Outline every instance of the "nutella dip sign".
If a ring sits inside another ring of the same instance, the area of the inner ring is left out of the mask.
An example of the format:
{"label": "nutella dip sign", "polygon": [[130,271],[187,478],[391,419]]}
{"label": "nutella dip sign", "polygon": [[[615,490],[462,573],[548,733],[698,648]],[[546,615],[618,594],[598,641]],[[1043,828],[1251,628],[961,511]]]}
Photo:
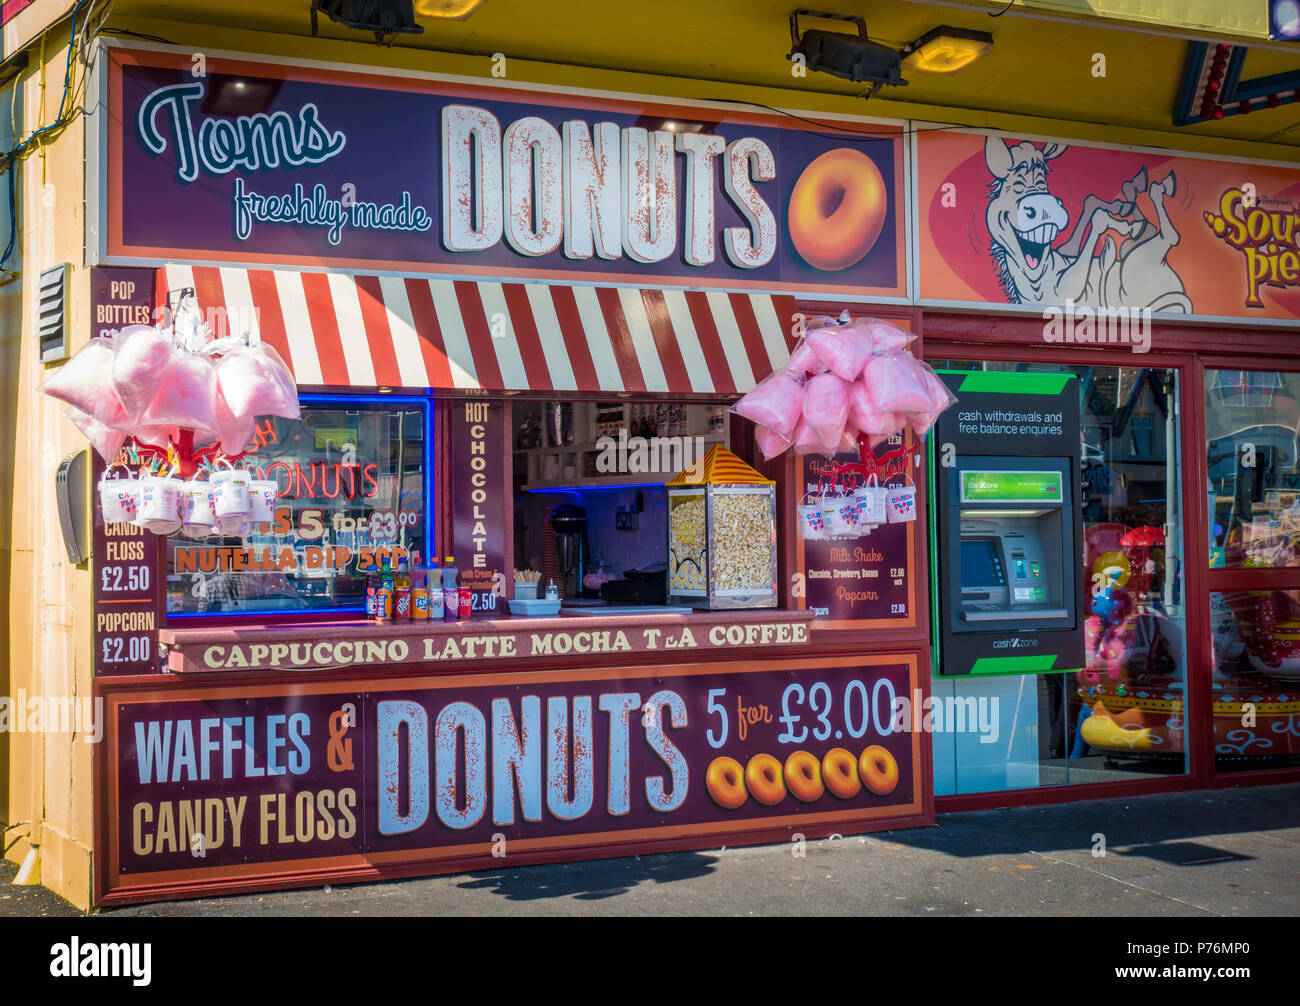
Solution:
{"label": "nutella dip sign", "polygon": [[109,51],[104,186],[93,191],[104,264],[164,261],[391,271],[410,275],[650,284],[676,287],[833,292],[835,296],[903,295],[902,131],[889,124],[826,130],[795,116],[632,96],[599,97],[422,76],[304,69],[246,58],[208,58],[198,67],[188,54],[115,46]]}

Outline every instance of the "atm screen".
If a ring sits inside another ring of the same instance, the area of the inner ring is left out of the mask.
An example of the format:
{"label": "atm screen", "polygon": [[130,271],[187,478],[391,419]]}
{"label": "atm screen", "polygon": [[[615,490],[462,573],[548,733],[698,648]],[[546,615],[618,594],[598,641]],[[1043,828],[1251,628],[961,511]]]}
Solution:
{"label": "atm screen", "polygon": [[962,540],[961,545],[961,586],[975,588],[979,587],[1002,586],[1004,581],[1000,571],[1000,558],[995,550],[995,542],[981,538],[980,540]]}

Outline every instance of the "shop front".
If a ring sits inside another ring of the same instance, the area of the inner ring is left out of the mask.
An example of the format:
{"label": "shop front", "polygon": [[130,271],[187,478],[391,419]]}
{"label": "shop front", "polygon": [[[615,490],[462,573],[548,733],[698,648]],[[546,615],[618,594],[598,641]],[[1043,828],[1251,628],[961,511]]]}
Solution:
{"label": "shop front", "polygon": [[[829,461],[788,452],[765,463],[751,425],[728,408],[789,358],[808,318],[852,308],[916,331],[906,278],[904,130],[888,123],[836,134],[779,116],[597,93],[534,92],[518,86],[209,55],[199,75],[186,52],[111,45],[97,84],[109,110],[90,161],[100,183],[89,215],[98,253],[91,281],[95,334],[195,315],[214,335],[270,347],[292,371],[301,417],[260,416],[243,451],[220,455],[183,438],[162,455],[130,442],[109,476],[168,463],[189,480],[245,471],[274,498],[263,518],[159,534],[94,513],[95,695],[104,701],[106,732],[95,752],[94,900],[100,904],[645,852],[807,839],[932,822],[929,738],[896,715],[899,700],[920,705],[929,690],[924,519],[884,523],[869,539],[805,541],[796,528],[797,506],[823,481]],[[844,180],[859,224],[834,247],[815,225],[837,207],[798,193]],[[880,443],[893,483],[923,487],[917,442]]]}
{"label": "shop front", "polygon": [[[1297,317],[1294,168],[1041,140],[937,132],[918,137],[920,291],[927,359],[954,383],[960,402],[950,417],[954,437],[1003,437],[1002,455],[1064,426],[1081,454],[1067,499],[1077,503],[1078,545],[1062,576],[1080,614],[1073,639],[1084,660],[1053,662],[1054,648],[1022,617],[1004,645],[1020,674],[988,665],[972,675],[943,655],[931,683],[936,697],[997,709],[1003,741],[996,751],[935,727],[934,786],[940,810],[1202,787],[1289,780],[1295,777],[1294,579],[1289,572],[1295,497],[1294,323]],[[935,552],[942,592],[945,566],[962,612],[1006,598],[1025,539],[998,536],[990,557],[980,551],[992,537],[977,506],[945,521],[936,503],[934,531],[961,543]],[[1016,526],[1049,520],[1052,502],[1020,495],[997,516]],[[987,189],[976,205],[946,209],[944,192]]]}

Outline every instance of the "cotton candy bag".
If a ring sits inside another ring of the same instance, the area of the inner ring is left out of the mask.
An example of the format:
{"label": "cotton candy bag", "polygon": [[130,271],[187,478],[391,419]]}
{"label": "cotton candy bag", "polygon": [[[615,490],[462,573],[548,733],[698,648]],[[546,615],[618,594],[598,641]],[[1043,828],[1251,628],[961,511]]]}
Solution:
{"label": "cotton candy bag", "polygon": [[125,426],[133,417],[128,414],[114,386],[112,378],[113,340],[105,338],[94,338],[42,384],[41,391],[91,417],[104,426],[112,428]]}
{"label": "cotton candy bag", "polygon": [[784,373],[774,373],[760,383],[732,406],[732,411],[775,433],[779,437],[790,439],[799,418],[803,397],[799,384]]}
{"label": "cotton candy bag", "polygon": [[133,417],[141,416],[158,392],[161,376],[171,361],[172,341],[170,335],[151,326],[135,325],[123,329],[115,338],[112,368],[113,384],[128,414]]}
{"label": "cotton candy bag", "polygon": [[863,380],[858,380],[849,387],[850,420],[861,431],[871,436],[892,436],[902,428],[904,419],[893,412],[878,412]]}
{"label": "cotton candy bag", "polygon": [[809,331],[806,341],[817,357],[826,368],[846,382],[851,382],[859,376],[873,352],[873,338],[861,327],[853,324],[829,326]]}
{"label": "cotton candy bag", "polygon": [[819,439],[823,447],[831,452],[837,450],[842,439],[849,408],[847,383],[833,373],[826,373],[811,378],[804,387],[802,415],[808,426]]}
{"label": "cotton candy bag", "polygon": [[768,428],[759,426],[755,428],[755,443],[764,459],[770,459],[784,452],[792,446],[793,439],[782,437]]}
{"label": "cotton candy bag", "polygon": [[287,394],[285,382],[280,372],[282,366],[268,355],[261,346],[253,347],[240,347],[226,354],[216,365],[217,380],[221,395],[232,416],[244,420],[253,417],[271,415],[293,417],[298,408],[296,394]]}
{"label": "cotton candy bag", "polygon": [[216,431],[216,397],[217,389],[216,372],[211,361],[207,357],[186,352],[173,347],[168,364],[159,379],[157,393],[139,420],[140,426],[161,426],[193,429],[199,434],[210,434]]}
{"label": "cotton candy bag", "polygon": [[107,464],[112,464],[126,439],[126,432],[102,424],[92,416],[71,405],[63,414],[69,419],[89,441],[91,446]]}
{"label": "cotton candy bag", "polygon": [[866,319],[863,323],[864,329],[872,337],[875,354],[881,354],[905,349],[909,344],[916,339],[915,335],[894,324],[877,319]]}
{"label": "cotton candy bag", "polygon": [[930,398],[930,407],[922,411],[912,413],[907,416],[908,423],[919,438],[924,439],[937,420],[940,414],[957,401],[956,397],[943,381],[937,376],[929,365],[921,361],[917,363],[921,371],[924,383]]}
{"label": "cotton candy bag", "polygon": [[931,405],[931,394],[925,383],[923,371],[909,353],[899,351],[875,356],[866,367],[863,377],[868,396],[878,412],[891,412],[910,413],[927,411]]}
{"label": "cotton candy bag", "polygon": [[820,360],[806,339],[801,339],[792,353],[785,369],[786,375],[797,381],[802,382],[808,376],[826,372],[829,368]]}

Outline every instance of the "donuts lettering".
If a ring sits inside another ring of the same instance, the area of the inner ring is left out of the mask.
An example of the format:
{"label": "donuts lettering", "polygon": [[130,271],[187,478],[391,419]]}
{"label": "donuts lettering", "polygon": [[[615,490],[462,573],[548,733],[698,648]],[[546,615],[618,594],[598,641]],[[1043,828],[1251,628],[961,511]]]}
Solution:
{"label": "donuts lettering", "polygon": [[850,799],[858,795],[862,788],[857,757],[844,748],[833,748],[825,755],[822,762],[822,774],[825,785],[834,795],[842,799]]}
{"label": "donuts lettering", "polygon": [[745,787],[743,766],[733,758],[722,756],[713,760],[706,773],[706,784],[709,794],[717,804],[725,809],[734,810],[743,805],[748,799],[748,793]]}
{"label": "donuts lettering", "polygon": [[755,754],[749,761],[745,771],[745,782],[750,793],[760,802],[769,806],[774,806],[782,801],[786,795],[786,785],[783,779],[781,762],[771,755],[765,754]]}
{"label": "donuts lettering", "polygon": [[874,246],[883,228],[888,207],[887,190],[879,168],[866,154],[852,148],[839,148],[819,155],[802,172],[793,189],[788,209],[787,229],[796,250],[808,264],[822,271],[841,271],[859,262]]}
{"label": "donuts lettering", "polygon": [[872,793],[883,796],[893,792],[899,781],[899,769],[894,756],[882,746],[872,745],[864,750],[859,761],[861,780]]}

